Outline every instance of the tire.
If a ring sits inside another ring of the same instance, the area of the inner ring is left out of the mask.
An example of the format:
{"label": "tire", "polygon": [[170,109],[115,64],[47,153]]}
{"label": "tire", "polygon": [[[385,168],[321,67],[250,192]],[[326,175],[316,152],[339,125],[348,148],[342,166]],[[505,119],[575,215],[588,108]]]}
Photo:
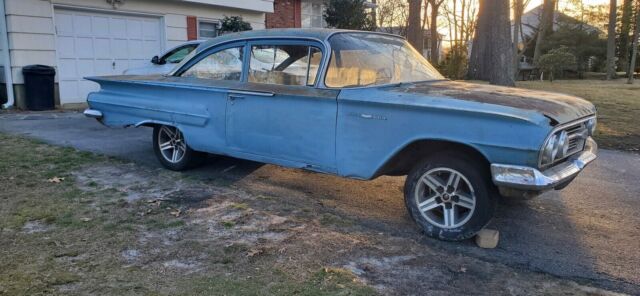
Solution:
{"label": "tire", "polygon": [[458,241],[467,239],[472,237],[489,223],[495,211],[498,196],[497,191],[491,180],[489,170],[482,166],[482,162],[466,156],[460,153],[446,152],[430,156],[418,164],[407,177],[404,189],[405,201],[406,206],[412,218],[428,236],[446,241]]}
{"label": "tire", "polygon": [[[162,166],[170,170],[177,171],[181,171],[193,168],[201,164],[205,158],[206,154],[204,153],[192,150],[187,144],[182,133],[178,128],[170,126],[160,125],[158,126],[154,126],[153,135],[153,148],[156,156]],[[170,135],[173,134],[173,139]]]}

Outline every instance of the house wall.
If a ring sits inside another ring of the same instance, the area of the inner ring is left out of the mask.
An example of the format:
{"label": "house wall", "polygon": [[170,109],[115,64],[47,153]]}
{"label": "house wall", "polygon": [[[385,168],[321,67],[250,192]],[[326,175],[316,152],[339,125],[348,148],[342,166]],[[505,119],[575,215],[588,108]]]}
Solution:
{"label": "house wall", "polygon": [[301,7],[301,0],[274,0],[274,13],[266,13],[266,28],[292,28],[301,27],[301,15],[300,11]]}
{"label": "house wall", "polygon": [[[224,18],[224,16],[239,15],[246,21],[250,22],[254,29],[261,29],[265,27],[265,12],[256,10],[252,11],[200,3],[172,0],[128,0],[116,9],[104,0],[6,0],[6,13],[10,55],[12,63],[11,69],[16,91],[16,100],[20,108],[24,99],[22,67],[27,65],[38,64],[57,66],[54,18],[54,7],[72,8],[98,10],[106,12],[133,13],[161,16],[165,38],[162,48],[158,48],[158,53],[188,40],[187,31],[187,16],[211,20]],[[271,3],[271,0],[250,0],[242,3],[255,1],[256,6],[264,10],[265,1]],[[208,3],[218,3],[215,1],[204,1]]]}

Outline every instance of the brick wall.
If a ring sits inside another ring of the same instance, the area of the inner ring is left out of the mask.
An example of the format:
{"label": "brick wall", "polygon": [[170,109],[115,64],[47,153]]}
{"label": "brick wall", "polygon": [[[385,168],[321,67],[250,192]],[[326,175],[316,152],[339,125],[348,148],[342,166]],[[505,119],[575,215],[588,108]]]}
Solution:
{"label": "brick wall", "polygon": [[266,28],[297,28],[301,27],[301,0],[274,0],[274,13],[266,13]]}
{"label": "brick wall", "polygon": [[195,40],[198,38],[197,25],[197,17],[193,16],[187,16],[187,39],[190,40]]}

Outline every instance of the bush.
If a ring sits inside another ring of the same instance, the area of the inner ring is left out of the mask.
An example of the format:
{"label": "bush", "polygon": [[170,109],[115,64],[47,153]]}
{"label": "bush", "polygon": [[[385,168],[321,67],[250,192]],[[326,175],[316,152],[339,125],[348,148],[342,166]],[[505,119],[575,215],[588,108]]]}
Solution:
{"label": "bush", "polygon": [[252,30],[252,26],[247,22],[243,21],[242,17],[240,16],[225,16],[221,22],[221,26],[220,30],[224,33],[229,32],[236,32]]}
{"label": "bush", "polygon": [[458,45],[453,47],[446,53],[445,58],[438,66],[438,70],[446,77],[454,80],[464,79],[468,68],[467,47],[463,45]]}
{"label": "bush", "polygon": [[360,30],[373,31],[375,28],[375,24],[370,14],[366,13],[365,0],[329,0],[327,3],[327,7],[323,16],[328,26],[333,28],[344,29]]}
{"label": "bush", "polygon": [[576,58],[567,47],[563,46],[558,48],[550,50],[547,54],[542,55],[539,59],[537,63],[541,70],[542,71],[548,73],[550,81],[553,81],[555,75],[558,74],[562,76],[563,72],[567,70],[576,70],[577,66]]}

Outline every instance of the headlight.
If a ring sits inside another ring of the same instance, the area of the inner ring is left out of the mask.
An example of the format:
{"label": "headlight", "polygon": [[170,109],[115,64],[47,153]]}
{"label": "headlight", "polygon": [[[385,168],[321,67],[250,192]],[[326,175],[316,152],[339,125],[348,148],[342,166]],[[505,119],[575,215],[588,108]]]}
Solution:
{"label": "headlight", "polygon": [[586,126],[589,134],[589,136],[593,136],[596,130],[597,123],[597,119],[595,117],[591,119],[590,119],[586,122]]}
{"label": "headlight", "polygon": [[555,160],[560,159],[566,156],[569,148],[568,136],[567,132],[563,130],[556,133],[551,136],[545,144],[542,152],[541,165],[547,165],[553,163]]}

